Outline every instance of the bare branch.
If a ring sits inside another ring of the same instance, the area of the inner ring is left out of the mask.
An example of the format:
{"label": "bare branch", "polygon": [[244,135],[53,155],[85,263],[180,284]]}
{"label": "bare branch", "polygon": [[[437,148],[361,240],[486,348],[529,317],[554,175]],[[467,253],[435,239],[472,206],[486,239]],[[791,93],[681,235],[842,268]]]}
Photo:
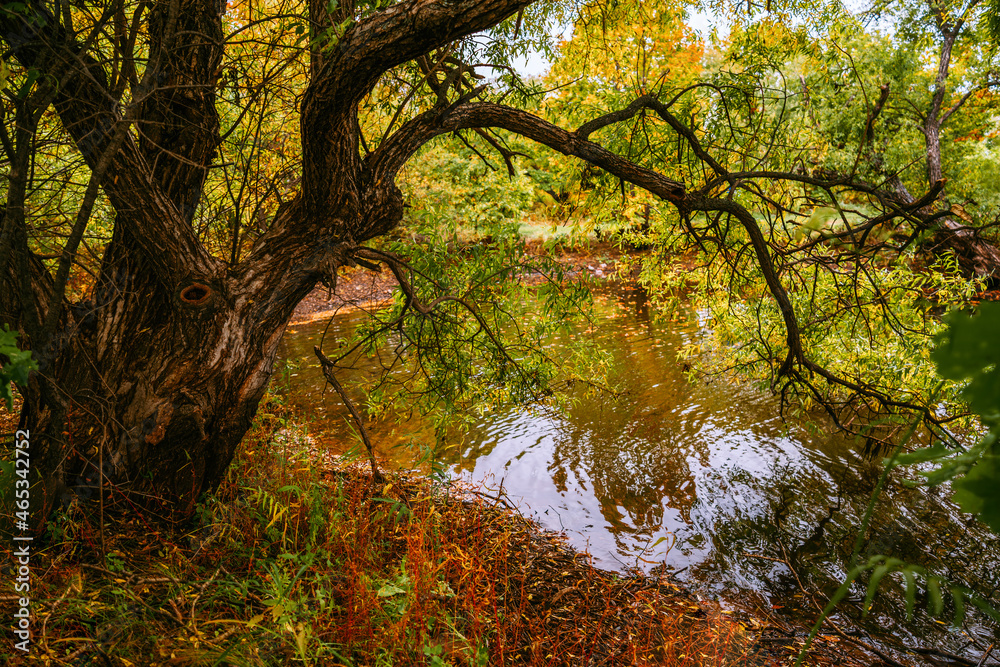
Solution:
{"label": "bare branch", "polygon": [[864,139],[865,143],[871,143],[874,139],[874,124],[881,113],[888,98],[890,93],[890,87],[888,83],[880,86],[880,95],[874,107],[868,115],[865,127]]}
{"label": "bare branch", "polygon": [[314,351],[321,364],[324,377],[334,388],[340,396],[352,417],[357,427],[367,451],[372,471],[374,483],[381,483],[384,479],[378,467],[373,447],[362,417],[352,401],[343,388],[336,376],[334,363],[324,354],[319,346],[314,346]]}

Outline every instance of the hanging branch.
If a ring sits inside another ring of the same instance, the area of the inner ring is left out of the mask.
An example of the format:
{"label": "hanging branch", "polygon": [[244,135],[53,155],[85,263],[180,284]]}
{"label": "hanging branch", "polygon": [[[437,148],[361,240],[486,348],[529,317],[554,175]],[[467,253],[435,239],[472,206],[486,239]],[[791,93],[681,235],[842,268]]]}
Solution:
{"label": "hanging branch", "polygon": [[335,365],[330,359],[325,356],[319,346],[314,346],[314,351],[321,363],[324,376],[340,396],[355,422],[367,451],[372,471],[373,483],[380,483],[385,480],[378,467],[373,447],[362,417],[338,380],[334,371]]}

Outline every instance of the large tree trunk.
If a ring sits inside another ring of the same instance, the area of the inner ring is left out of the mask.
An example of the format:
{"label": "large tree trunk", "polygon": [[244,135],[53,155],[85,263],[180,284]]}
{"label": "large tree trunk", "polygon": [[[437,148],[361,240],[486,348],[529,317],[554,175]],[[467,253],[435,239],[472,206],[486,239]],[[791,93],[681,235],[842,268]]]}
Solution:
{"label": "large tree trunk", "polygon": [[[25,393],[23,423],[30,428],[37,523],[60,501],[101,492],[130,503],[159,506],[172,515],[189,515],[199,495],[220,482],[267,386],[277,345],[296,303],[320,280],[331,281],[356,245],[390,230],[402,218],[402,197],[393,180],[402,163],[379,151],[365,165],[359,153],[358,104],[385,71],[448,43],[491,26],[525,6],[531,0],[495,0],[440,3],[406,0],[357,22],[352,3],[333,11],[321,0],[309,1],[316,33],[333,24],[353,24],[332,50],[316,44],[300,114],[303,161],[300,193],[280,206],[268,231],[241,262],[228,264],[209,253],[191,224],[220,140],[216,104],[224,37],[221,0],[156,0],[136,5],[130,24],[121,7],[107,7],[98,24],[77,31],[70,15],[34,1],[17,11],[0,10],[0,37],[23,68],[41,71],[39,86],[20,107],[34,124],[19,122],[14,146],[4,137],[3,148],[14,166],[0,240],[0,319],[16,327],[40,364]],[[46,108],[53,108],[92,173],[86,196],[54,277],[29,247],[24,195],[34,128]],[[71,305],[65,298],[66,281],[96,197],[102,190],[116,213],[113,236],[103,256],[91,300]],[[110,47],[102,40],[114,32]]]}
{"label": "large tree trunk", "polygon": [[45,492],[33,494],[41,503],[35,518],[42,519],[59,500],[90,499],[102,492],[107,502],[124,499],[170,515],[188,516],[200,494],[221,482],[236,448],[249,427],[270,378],[276,348],[292,309],[302,294],[281,294],[286,305],[278,310],[257,307],[268,299],[223,276],[181,280],[170,292],[143,270],[120,226],[109,250],[109,270],[95,290],[95,301],[73,308],[62,328],[65,347],[40,355],[44,365],[25,393],[26,424],[31,429],[34,464]]}

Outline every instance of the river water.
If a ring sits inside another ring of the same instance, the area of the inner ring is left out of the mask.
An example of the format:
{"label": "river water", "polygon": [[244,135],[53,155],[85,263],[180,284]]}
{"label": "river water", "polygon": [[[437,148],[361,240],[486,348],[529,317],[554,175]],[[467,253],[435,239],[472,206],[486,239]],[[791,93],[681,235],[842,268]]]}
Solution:
{"label": "river water", "polygon": [[[463,435],[436,433],[431,424],[416,417],[403,424],[377,424],[370,430],[378,451],[396,466],[410,467],[419,455],[407,442],[435,450],[450,476],[498,487],[546,528],[563,531],[574,545],[591,553],[599,567],[666,571],[707,596],[779,614],[796,623],[817,618],[814,604],[803,588],[831,594],[843,579],[864,508],[882,469],[878,461],[866,457],[857,445],[822,423],[783,423],[776,399],[725,378],[688,380],[676,349],[702,335],[710,322],[694,314],[685,322],[660,323],[651,317],[642,291],[618,287],[597,296],[599,321],[588,330],[613,357],[613,377],[627,390],[621,395],[585,396],[569,411],[512,409],[489,414]],[[954,508],[945,491],[905,487],[894,477],[879,502],[861,555],[888,554],[924,566],[1000,604],[1000,538]],[[344,425],[348,415],[336,393],[326,388],[312,350],[325,336],[328,342],[348,335],[367,316],[355,311],[324,321],[289,327],[280,354],[287,366],[277,379],[291,402],[315,420],[312,430],[337,453],[356,446]],[[976,614],[957,627],[932,619],[922,610],[907,624],[901,582],[890,581],[865,619],[857,619],[863,588],[852,591],[855,601],[845,605],[841,619],[885,640],[884,646],[930,646],[978,660],[982,648],[1000,639],[997,628]],[[358,378],[376,371],[373,361],[360,357],[353,362]],[[926,609],[923,594],[916,603]]]}

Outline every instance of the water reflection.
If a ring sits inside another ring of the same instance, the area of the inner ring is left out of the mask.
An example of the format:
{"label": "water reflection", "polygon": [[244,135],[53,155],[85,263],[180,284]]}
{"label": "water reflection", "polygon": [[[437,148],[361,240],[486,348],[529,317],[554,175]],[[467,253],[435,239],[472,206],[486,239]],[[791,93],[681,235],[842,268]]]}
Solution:
{"label": "water reflection", "polygon": [[[437,433],[418,418],[400,425],[382,424],[372,429],[380,450],[399,465],[410,466],[411,456],[397,444],[412,441],[438,447],[453,476],[502,487],[546,527],[565,531],[576,545],[587,549],[599,564],[611,568],[663,566],[717,596],[754,590],[774,607],[815,614],[789,568],[773,559],[788,560],[808,585],[832,592],[844,575],[860,518],[882,467],[862,457],[853,444],[835,434],[781,422],[774,399],[722,380],[689,382],[676,358],[676,349],[699,335],[699,322],[665,326],[650,322],[644,301],[631,291],[606,294],[601,309],[603,320],[592,332],[613,355],[615,372],[628,390],[623,396],[581,394],[578,405],[567,412],[511,410],[489,415],[466,434]],[[954,510],[941,492],[906,488],[897,482],[888,487],[877,509],[863,556],[883,553],[921,564],[992,597],[1000,587],[998,537]],[[285,339],[282,355],[293,364],[285,380],[290,399],[325,423],[330,446],[343,449],[352,443],[343,437],[346,414],[334,393],[322,394],[323,381],[311,352],[326,324],[298,326]],[[905,604],[897,581],[894,594],[880,598],[865,624],[873,630],[893,628],[897,638],[911,644],[930,643],[958,653],[969,646],[968,638],[918,615],[917,623],[904,627]],[[333,320],[328,336],[344,336],[361,320],[351,313]],[[990,638],[995,629],[975,620],[964,631]],[[356,360],[359,374],[373,371],[367,359]]]}

